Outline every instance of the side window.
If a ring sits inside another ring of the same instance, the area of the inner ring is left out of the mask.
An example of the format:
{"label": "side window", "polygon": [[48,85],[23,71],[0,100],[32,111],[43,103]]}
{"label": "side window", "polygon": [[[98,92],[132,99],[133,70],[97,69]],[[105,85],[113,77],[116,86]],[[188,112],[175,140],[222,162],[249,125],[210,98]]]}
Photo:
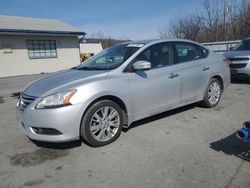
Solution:
{"label": "side window", "polygon": [[178,63],[190,61],[196,60],[202,58],[203,56],[200,50],[199,51],[199,47],[193,44],[187,43],[176,43],[175,45],[177,53],[177,59]]}
{"label": "side window", "polygon": [[173,59],[173,55],[172,48],[170,43],[160,43],[162,44],[157,44],[149,47],[138,55],[135,59],[134,62],[142,60],[145,61],[149,61],[151,64],[151,68],[157,68],[166,66],[174,64]]}

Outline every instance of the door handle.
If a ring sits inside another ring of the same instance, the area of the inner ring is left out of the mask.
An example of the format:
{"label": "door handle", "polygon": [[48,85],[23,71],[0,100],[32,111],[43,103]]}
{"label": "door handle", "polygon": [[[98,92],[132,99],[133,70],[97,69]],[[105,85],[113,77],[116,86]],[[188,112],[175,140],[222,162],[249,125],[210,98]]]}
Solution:
{"label": "door handle", "polygon": [[171,79],[172,79],[179,76],[179,74],[171,73],[169,77]]}
{"label": "door handle", "polygon": [[209,67],[205,67],[201,70],[203,71],[207,71],[211,68]]}

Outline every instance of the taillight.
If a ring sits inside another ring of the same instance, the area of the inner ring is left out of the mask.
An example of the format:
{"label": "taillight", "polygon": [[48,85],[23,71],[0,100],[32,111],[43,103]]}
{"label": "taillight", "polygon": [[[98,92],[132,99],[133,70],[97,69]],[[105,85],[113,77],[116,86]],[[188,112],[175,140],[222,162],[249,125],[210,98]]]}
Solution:
{"label": "taillight", "polygon": [[224,58],[223,61],[228,67],[230,63],[230,60],[226,58]]}

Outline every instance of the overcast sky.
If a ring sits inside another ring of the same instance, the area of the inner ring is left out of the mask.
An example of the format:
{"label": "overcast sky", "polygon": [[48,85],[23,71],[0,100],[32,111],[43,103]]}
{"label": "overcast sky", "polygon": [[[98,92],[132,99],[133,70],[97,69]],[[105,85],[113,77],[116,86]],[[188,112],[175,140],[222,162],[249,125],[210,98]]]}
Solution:
{"label": "overcast sky", "polygon": [[87,37],[91,37],[100,30],[105,37],[111,37],[119,39],[129,39],[133,40],[159,38],[159,28],[164,28],[168,26],[169,22],[178,16],[182,16],[192,12],[194,13],[200,10],[202,0],[0,0],[0,15],[9,15],[31,17],[37,18],[58,19],[63,21],[87,33]]}

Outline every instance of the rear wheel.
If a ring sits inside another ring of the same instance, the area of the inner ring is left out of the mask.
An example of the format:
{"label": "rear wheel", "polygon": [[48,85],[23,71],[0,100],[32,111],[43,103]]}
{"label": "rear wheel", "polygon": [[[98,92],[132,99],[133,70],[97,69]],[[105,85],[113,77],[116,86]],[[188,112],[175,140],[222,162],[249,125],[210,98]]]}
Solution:
{"label": "rear wheel", "polygon": [[104,100],[96,103],[89,108],[83,118],[81,126],[81,135],[91,146],[98,147],[106,145],[114,141],[120,136],[122,127],[124,121],[123,117],[123,113],[120,107],[120,106],[113,102],[108,100]]}
{"label": "rear wheel", "polygon": [[222,91],[222,86],[219,80],[215,78],[212,78],[209,83],[207,88],[205,92],[204,98],[202,102],[202,104],[204,107],[211,108],[216,106],[219,102],[221,97]]}

